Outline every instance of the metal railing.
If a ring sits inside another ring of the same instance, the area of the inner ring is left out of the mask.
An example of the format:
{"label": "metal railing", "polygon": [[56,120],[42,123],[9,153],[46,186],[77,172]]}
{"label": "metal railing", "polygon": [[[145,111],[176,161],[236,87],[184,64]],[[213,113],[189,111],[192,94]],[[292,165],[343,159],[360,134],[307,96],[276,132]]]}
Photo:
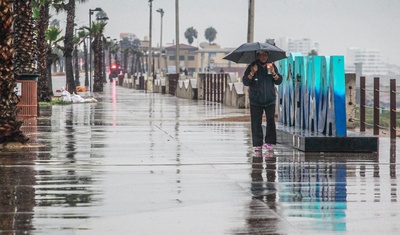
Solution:
{"label": "metal railing", "polygon": [[205,89],[203,91],[204,99],[208,101],[210,101],[222,103],[225,91],[225,85],[227,81],[228,75],[229,74],[223,73],[217,73],[219,74],[211,73],[207,73],[204,80],[203,81],[203,85]]}
{"label": "metal railing", "polygon": [[178,87],[179,74],[168,74],[168,80],[169,78],[168,87],[169,93],[170,95],[174,95],[175,96],[177,85]]}
{"label": "metal railing", "polygon": [[[373,127],[373,135],[379,135],[379,130],[384,129],[389,130],[390,134],[390,138],[396,138],[396,132],[399,131],[396,127],[396,115],[398,111],[396,109],[396,79],[390,79],[390,86],[389,91],[380,90],[380,77],[374,77],[373,89],[371,90],[366,89],[366,79],[363,75],[360,79],[360,131],[365,132],[367,125]],[[380,125],[380,113],[384,108],[380,107],[380,93],[390,93],[390,114],[389,127],[387,127]],[[366,91],[373,91],[373,107],[367,106],[366,103]],[[373,123],[366,123],[366,108],[373,109]]]}

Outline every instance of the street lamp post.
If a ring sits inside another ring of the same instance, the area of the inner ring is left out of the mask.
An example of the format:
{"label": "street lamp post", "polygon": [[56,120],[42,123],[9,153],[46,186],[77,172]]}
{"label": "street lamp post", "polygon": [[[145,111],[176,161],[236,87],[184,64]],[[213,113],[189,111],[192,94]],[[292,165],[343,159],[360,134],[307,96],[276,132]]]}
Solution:
{"label": "street lamp post", "polygon": [[148,0],[150,8],[150,12],[149,35],[149,56],[148,73],[148,79],[151,75],[152,71],[152,1],[154,0]]}
{"label": "street lamp post", "polygon": [[[89,33],[89,91],[92,92],[92,53],[91,42],[92,40],[91,33]],[[91,24],[92,26],[91,18],[91,14],[92,16],[94,12],[99,11],[104,11],[100,8],[98,7],[94,9],[89,9],[89,27],[91,31]]]}
{"label": "street lamp post", "polygon": [[161,73],[160,63],[162,51],[162,40],[163,24],[163,20],[164,10],[161,8],[160,8],[156,11],[159,12],[161,16],[161,20],[160,35],[160,47],[159,62],[159,66],[158,66],[160,71],[160,75]]}
{"label": "street lamp post", "polygon": [[175,19],[176,17],[175,22],[176,36],[175,34],[176,40],[176,54],[175,59],[176,73],[180,74],[179,73],[179,62],[180,52],[179,43],[180,45],[179,38],[179,0],[175,0],[175,12],[176,10]]}
{"label": "street lamp post", "polygon": [[249,0],[249,4],[248,19],[248,23],[247,38],[247,42],[250,43],[254,41],[254,17],[255,1],[253,0]]}

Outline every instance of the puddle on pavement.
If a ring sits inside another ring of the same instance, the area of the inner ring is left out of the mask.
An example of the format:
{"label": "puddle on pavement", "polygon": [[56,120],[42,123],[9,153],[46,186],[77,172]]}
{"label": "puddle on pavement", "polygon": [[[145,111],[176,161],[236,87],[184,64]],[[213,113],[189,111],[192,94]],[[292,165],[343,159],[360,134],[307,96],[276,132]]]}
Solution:
{"label": "puddle on pavement", "polygon": [[274,232],[280,231],[280,225],[281,220],[276,217],[272,219],[265,218],[265,214],[275,213],[286,220],[298,225],[299,221],[303,221],[305,227],[314,231],[321,231],[332,232],[347,231],[346,221],[354,209],[354,204],[359,202],[386,203],[398,202],[396,171],[396,145],[392,143],[390,149],[389,163],[380,163],[378,153],[364,154],[327,154],[305,153],[294,151],[292,156],[283,156],[272,151],[253,156],[251,162],[252,166],[250,175],[251,181],[250,190],[254,201],[249,206],[251,212],[248,221],[251,221],[248,232],[263,231],[258,228],[269,228],[273,227],[278,228]]}
{"label": "puddle on pavement", "polygon": [[46,118],[33,118],[23,124],[21,128],[30,138],[28,145],[18,148],[3,149],[0,153],[0,229],[1,233],[19,234],[37,230],[39,231],[44,227],[51,230],[53,225],[56,232],[63,227],[81,224],[82,219],[87,219],[93,217],[90,208],[100,203],[103,194],[97,187],[102,180],[100,172],[90,166],[90,155],[78,156],[79,162],[74,151],[77,145],[72,135],[68,137],[68,130],[63,132],[66,139],[65,149],[58,149],[52,145],[52,141],[60,141],[45,137],[50,133],[39,133],[43,138],[37,138],[38,128],[48,128],[43,126],[51,126]]}

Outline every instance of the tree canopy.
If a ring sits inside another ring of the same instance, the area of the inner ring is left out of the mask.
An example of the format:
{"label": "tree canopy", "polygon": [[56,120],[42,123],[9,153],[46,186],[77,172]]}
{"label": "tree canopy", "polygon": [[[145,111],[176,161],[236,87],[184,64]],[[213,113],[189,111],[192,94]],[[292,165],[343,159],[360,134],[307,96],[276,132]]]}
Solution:
{"label": "tree canopy", "polygon": [[216,38],[217,31],[212,27],[210,27],[206,29],[205,32],[205,38],[209,41],[210,45]]}
{"label": "tree canopy", "polygon": [[193,42],[195,37],[197,40],[198,34],[197,30],[192,27],[191,27],[187,29],[184,34],[185,38],[187,39],[189,44],[191,45]]}

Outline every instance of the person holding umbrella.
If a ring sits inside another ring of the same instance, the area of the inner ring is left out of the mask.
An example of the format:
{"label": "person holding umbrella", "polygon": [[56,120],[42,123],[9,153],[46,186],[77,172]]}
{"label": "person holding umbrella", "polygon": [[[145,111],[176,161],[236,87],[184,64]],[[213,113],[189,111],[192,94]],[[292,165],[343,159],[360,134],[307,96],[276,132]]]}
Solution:
{"label": "person holding umbrella", "polygon": [[[279,74],[277,67],[272,63],[268,63],[272,60],[269,60],[270,53],[266,50],[260,50],[256,51],[256,60],[249,65],[245,71],[242,80],[243,84],[249,87],[250,113],[251,117],[251,122],[252,140],[254,151],[262,151],[263,147],[268,150],[273,149],[272,145],[277,143],[276,142],[275,107],[276,107],[276,94],[275,85],[278,85],[282,83],[282,75]],[[262,119],[264,112],[266,116],[266,133],[263,138]]]}

